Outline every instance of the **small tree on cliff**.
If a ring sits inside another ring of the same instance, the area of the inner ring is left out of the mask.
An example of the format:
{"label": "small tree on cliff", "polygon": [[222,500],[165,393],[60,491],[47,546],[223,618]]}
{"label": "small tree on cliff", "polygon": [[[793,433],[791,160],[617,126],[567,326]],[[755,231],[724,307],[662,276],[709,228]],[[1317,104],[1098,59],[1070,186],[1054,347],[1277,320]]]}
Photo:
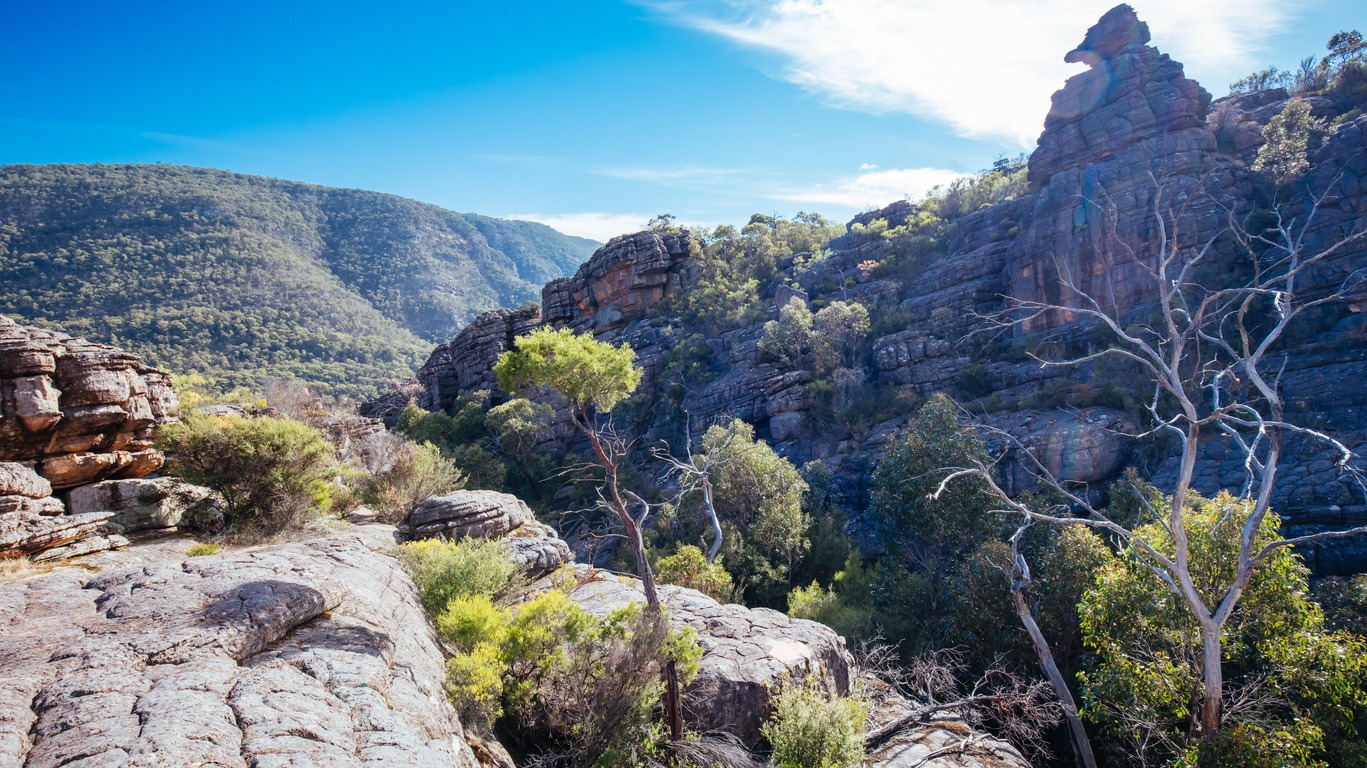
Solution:
{"label": "small tree on cliff", "polygon": [[[1191,616],[1200,640],[1201,701],[1195,708],[1191,738],[1210,741],[1220,734],[1227,715],[1223,641],[1227,626],[1256,575],[1286,547],[1367,532],[1367,527],[1295,537],[1262,537],[1288,440],[1304,440],[1333,452],[1338,467],[1363,491],[1361,459],[1330,434],[1289,420],[1281,380],[1287,357],[1286,333],[1295,321],[1360,289],[1367,278],[1360,270],[1340,283],[1309,294],[1306,287],[1312,275],[1327,273],[1327,263],[1367,239],[1367,223],[1362,220],[1341,236],[1315,246],[1307,235],[1330,191],[1311,196],[1298,215],[1272,210],[1268,226],[1253,225],[1253,217],[1227,209],[1227,226],[1192,248],[1178,234],[1199,218],[1198,203],[1220,208],[1208,195],[1184,195],[1180,202],[1167,199],[1164,184],[1154,177],[1150,215],[1154,236],[1141,252],[1116,235],[1116,209],[1102,190],[1081,204],[1098,207],[1108,219],[1112,252],[1126,251],[1151,278],[1157,310],[1149,322],[1134,323],[1101,294],[1088,294],[1061,263],[1057,268],[1064,301],[1009,299],[1007,309],[995,318],[1003,329],[1028,326],[1045,318],[1070,317],[1095,324],[1115,341],[1105,349],[1074,357],[1037,357],[1043,366],[1079,366],[1114,355],[1131,361],[1145,371],[1152,394],[1146,407],[1153,421],[1148,435],[1171,437],[1178,445],[1178,463],[1172,495],[1145,510],[1158,527],[1147,530],[1134,521],[1113,519],[1091,503],[1085,491],[1066,486],[1023,450],[1042,482],[1066,497],[1074,511],[1037,511],[1006,497],[984,462],[960,468],[946,476],[939,493],[963,476],[988,481],[1003,504],[1027,525],[1034,522],[1089,526],[1112,533],[1154,573]],[[1228,579],[1214,586],[1203,582],[1194,560],[1213,546],[1204,531],[1191,528],[1185,511],[1191,503],[1200,446],[1212,438],[1223,439],[1242,460],[1246,477],[1235,498],[1247,505],[1240,518],[1223,523],[1239,530]],[[1200,285],[1194,274],[1219,253],[1218,244],[1228,239],[1245,262],[1246,281],[1226,287]],[[1149,530],[1162,530],[1166,541],[1150,540]]]}
{"label": "small tree on cliff", "polygon": [[[627,457],[627,445],[602,417],[633,392],[641,381],[642,371],[635,366],[635,352],[627,345],[615,346],[595,340],[591,334],[576,335],[568,329],[541,328],[515,340],[515,350],[502,353],[494,369],[500,388],[512,393],[551,393],[560,399],[576,429],[588,440],[596,464],[603,474],[603,483],[599,493],[600,503],[617,517],[631,546],[649,610],[663,626],[666,619],[652,570],[646,555],[642,531],[647,504],[621,487],[620,475]],[[665,662],[666,691],[665,706],[672,737],[676,740],[682,737],[682,713],[678,674],[672,659]],[[641,511],[633,515],[632,505]]]}

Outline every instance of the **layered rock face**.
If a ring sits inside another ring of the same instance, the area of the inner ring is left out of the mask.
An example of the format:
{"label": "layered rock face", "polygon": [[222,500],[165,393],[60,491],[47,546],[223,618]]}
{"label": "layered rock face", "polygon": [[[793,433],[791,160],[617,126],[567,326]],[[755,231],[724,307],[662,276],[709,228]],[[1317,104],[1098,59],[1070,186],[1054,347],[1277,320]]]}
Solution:
{"label": "layered rock face", "polygon": [[362,537],[350,536],[222,556],[160,562],[91,577],[76,568],[0,588],[0,666],[6,673],[0,696],[0,765],[45,768],[69,765],[174,766],[384,766],[474,768],[477,764],[441,686],[445,660],[412,584],[394,560],[378,552]]}
{"label": "layered rock face", "polygon": [[[1148,28],[1126,4],[1109,11],[1065,60],[1085,63],[1092,68],[1072,78],[1055,94],[1039,144],[1029,161],[1029,178],[1035,193],[1026,224],[1005,258],[1006,294],[1016,299],[1069,307],[1083,306],[1081,292],[1123,316],[1132,316],[1154,301],[1156,286],[1146,271],[1166,249],[1194,252],[1226,223],[1220,201],[1227,200],[1236,183],[1230,160],[1218,155],[1215,137],[1205,123],[1211,95],[1183,74],[1182,66],[1151,46]],[[1077,319],[1068,312],[1055,312],[1028,320],[1017,329],[1026,333],[1062,328]],[[1180,210],[1184,226],[1169,225],[1166,233],[1154,213],[1167,216]],[[1199,208],[1186,207],[1188,200],[1199,200]],[[1165,233],[1177,240],[1162,243]]]}
{"label": "layered rock face", "polygon": [[49,482],[24,465],[11,462],[0,462],[0,558],[26,556],[36,560],[51,560],[106,549],[126,543],[125,539],[105,535],[104,524],[114,513],[107,511],[87,511],[76,514],[66,514],[66,507],[59,499],[51,497],[52,488]]}
{"label": "layered rock face", "polygon": [[690,237],[687,232],[677,233],[649,231],[615,238],[601,248],[571,277],[552,281],[543,289],[542,310],[546,324],[555,327],[568,326],[579,332],[590,331],[597,333],[619,328],[632,317],[639,315],[679,288],[680,280],[679,269],[689,253]]}
{"label": "layered rock face", "polygon": [[137,357],[119,349],[36,328],[22,326],[0,316],[0,461],[15,461],[31,465],[58,490],[113,477],[140,477],[160,468],[164,457],[151,446],[156,426],[178,417],[178,401],[166,374],[142,364]]}
{"label": "layered rock face", "polygon": [[[1040,340],[1094,350],[1109,342],[1074,312],[1085,292],[1127,324],[1150,321],[1159,287],[1147,270],[1164,251],[1183,263],[1229,224],[1226,207],[1245,213],[1259,203],[1257,177],[1247,168],[1262,142],[1261,128],[1288,104],[1284,89],[1225,98],[1213,110],[1210,95],[1151,44],[1149,30],[1126,5],[1108,12],[1066,58],[1089,65],[1056,93],[1036,150],[1029,160],[1030,193],[957,217],[915,272],[876,280],[859,267],[894,255],[889,240],[850,233],[831,242],[828,257],[800,270],[788,259],[759,295],[772,309],[794,296],[817,307],[835,301],[862,301],[882,324],[869,358],[841,376],[912,404],[940,391],[972,404],[981,420],[1024,442],[1027,455],[1000,441],[1005,482],[1016,491],[1035,487],[1028,468],[1037,460],[1098,495],[1127,465],[1143,466],[1161,486],[1171,487],[1172,463],[1162,448],[1137,447],[1123,434],[1149,426],[1113,409],[1123,394],[1146,398],[1148,385],[1102,365],[1044,368],[1021,352]],[[819,459],[836,469],[838,481],[856,511],[866,503],[869,476],[884,448],[912,411],[846,432],[827,428],[820,410],[841,395],[833,373],[820,380],[807,372],[786,369],[759,352],[760,323],[707,339],[714,378],[690,386],[637,423],[641,445],[681,442],[683,406],[695,433],[718,421],[740,417],[796,464]],[[1367,441],[1367,396],[1359,385],[1367,368],[1367,245],[1367,236],[1342,246],[1319,268],[1307,271],[1298,288],[1308,300],[1343,291],[1344,300],[1307,319],[1289,348],[1281,382],[1296,423],[1326,430],[1349,446]],[[673,291],[687,248],[649,231],[608,244],[573,279],[552,283],[544,293],[544,323],[593,332],[602,340],[631,345],[645,374],[639,392],[660,395],[667,352],[694,330],[651,317],[648,304]],[[1310,169],[1292,186],[1288,209],[1305,228],[1306,253],[1333,246],[1367,226],[1367,116],[1338,126],[1310,157]],[[1367,501],[1325,450],[1290,438],[1273,504],[1292,534],[1367,524]],[[1220,441],[1209,441],[1198,464],[1197,489],[1206,494],[1242,485],[1241,463]],[[1309,562],[1321,574],[1367,570],[1367,537],[1304,548]],[[1017,338],[964,337],[980,317],[1008,310],[1015,301],[1061,305],[1014,329]],[[461,375],[488,387],[492,361],[472,340],[456,340],[433,355],[432,368],[448,371],[481,359],[484,372]],[[1218,241],[1199,281],[1226,280],[1244,266],[1226,238]],[[899,202],[854,218],[861,225],[881,219],[894,228],[918,212],[915,203]],[[1353,107],[1316,96],[1309,100],[1317,115],[1341,115]],[[449,377],[418,396],[434,404],[450,400]],[[634,301],[627,274],[649,276]]]}
{"label": "layered rock face", "polygon": [[525,503],[513,495],[489,491],[458,491],[453,493],[428,499],[413,509],[400,526],[400,531],[410,539],[442,538],[459,542],[466,538],[503,540],[510,548],[514,562],[523,570],[535,574],[543,574],[573,561],[568,546],[551,528],[537,521]]}

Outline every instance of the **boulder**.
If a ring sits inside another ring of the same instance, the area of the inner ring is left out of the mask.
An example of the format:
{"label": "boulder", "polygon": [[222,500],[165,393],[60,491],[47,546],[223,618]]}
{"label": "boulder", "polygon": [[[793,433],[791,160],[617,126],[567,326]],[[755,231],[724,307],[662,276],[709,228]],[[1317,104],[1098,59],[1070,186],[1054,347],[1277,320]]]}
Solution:
{"label": "boulder", "polygon": [[442,496],[433,497],[416,506],[405,519],[400,529],[412,539],[421,539],[439,537],[457,541],[469,537],[484,539],[499,538],[535,519],[525,502],[512,495],[486,490],[465,491],[461,490]]}
{"label": "boulder", "polygon": [[[721,604],[698,591],[664,584],[659,590],[673,627],[691,627],[697,632],[704,653],[697,676],[684,691],[685,718],[698,731],[723,730],[736,736],[750,749],[762,742],[759,728],[768,717],[770,693],[781,683],[813,680],[818,687],[834,694],[846,695],[850,692],[853,661],[842,638],[829,628],[813,621],[794,619],[776,611]],[[571,599],[591,613],[601,616],[632,603],[644,603],[639,580],[581,566],[581,583],[572,591]]]}
{"label": "boulder", "polygon": [[49,482],[24,465],[12,462],[0,462],[0,496],[17,496],[35,499],[40,499],[51,495],[52,489]]}
{"label": "boulder", "polygon": [[167,478],[141,478],[121,480],[109,480],[73,489],[67,496],[70,513],[77,514],[100,511],[114,512],[108,523],[112,528],[122,534],[183,526],[191,530],[216,531],[223,525],[223,500],[210,489]]}
{"label": "boulder", "polygon": [[473,491],[461,490],[442,496],[431,498],[414,508],[399,527],[400,534],[409,539],[445,538],[456,542],[469,537],[480,539],[502,539],[508,544],[514,561],[520,568],[534,574],[546,573],[573,561],[569,547],[551,528],[536,521],[534,515],[524,502],[512,495],[486,490]]}
{"label": "boulder", "polygon": [[105,536],[105,526],[112,513],[102,512],[70,514],[61,500],[50,496],[51,487],[48,481],[26,466],[11,462],[0,462],[0,559],[27,556],[35,560],[55,560],[124,545],[127,541],[117,536]]}
{"label": "boulder", "polygon": [[51,768],[66,765],[174,766],[319,766],[475,768],[477,764],[443,690],[444,657],[411,583],[398,564],[355,535],[223,555],[154,563],[95,576],[71,568],[0,587],[0,663],[7,681],[0,695],[0,765]]}

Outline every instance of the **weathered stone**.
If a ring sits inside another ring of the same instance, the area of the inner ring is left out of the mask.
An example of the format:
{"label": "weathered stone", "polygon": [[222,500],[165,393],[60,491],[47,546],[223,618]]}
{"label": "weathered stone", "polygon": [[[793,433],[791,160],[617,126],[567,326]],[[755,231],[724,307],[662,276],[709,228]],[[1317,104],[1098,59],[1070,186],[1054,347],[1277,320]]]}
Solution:
{"label": "weathered stone", "polygon": [[35,499],[43,498],[51,495],[52,489],[50,483],[28,467],[14,462],[0,462],[0,496],[11,495],[22,496]]}
{"label": "weathered stone", "polygon": [[412,509],[400,529],[415,539],[441,537],[457,541],[469,537],[488,539],[500,537],[535,519],[530,510],[518,497],[493,491],[457,491],[447,495],[430,498]]}
{"label": "weathered stone", "polygon": [[520,569],[535,574],[545,573],[571,562],[573,558],[568,545],[550,528],[536,521],[528,506],[515,496],[492,491],[470,491],[462,490],[428,500],[414,508],[399,527],[400,534],[410,539],[444,538],[457,541],[470,537],[478,539],[501,539],[508,544],[514,562]]}
{"label": "weathered stone", "polygon": [[212,490],[167,478],[110,480],[73,489],[68,495],[68,505],[72,514],[100,511],[115,512],[108,523],[121,533],[170,528],[182,525],[195,530],[213,529],[215,520],[222,524],[224,502]]}
{"label": "weathered stone", "polygon": [[58,514],[43,511],[31,512],[22,511],[0,515],[0,557],[37,554],[47,549],[63,546],[99,532],[103,524],[113,515],[109,512],[99,512],[80,515]]}
{"label": "weathered stone", "polygon": [[[853,662],[842,638],[820,623],[789,617],[768,609],[748,609],[738,605],[723,605],[695,590],[663,584],[659,590],[672,626],[694,628],[704,652],[696,678],[684,691],[685,718],[699,731],[720,730],[733,734],[750,748],[762,742],[759,729],[768,716],[770,695],[780,683],[812,681],[819,689],[846,696],[850,691]],[[638,580],[580,566],[582,583],[570,593],[573,600],[589,612],[601,616],[632,603],[645,602]]]}
{"label": "weathered stone", "polygon": [[155,563],[89,578],[75,568],[0,587],[0,665],[7,677],[0,695],[0,765],[52,768],[63,765],[178,766],[294,766],[475,768],[477,764],[442,688],[444,657],[409,580],[393,559],[372,550],[361,537],[347,537],[225,555]]}
{"label": "weathered stone", "polygon": [[647,231],[614,238],[601,248],[571,277],[552,281],[543,289],[542,310],[546,324],[552,327],[568,326],[578,331],[602,332],[619,327],[661,301],[667,294],[677,291],[680,283],[679,269],[689,255],[690,235],[686,232],[676,233]]}
{"label": "weathered stone", "polygon": [[532,521],[524,524],[513,531],[504,540],[510,550],[513,561],[521,571],[535,574],[547,573],[573,561],[573,556],[567,543],[558,537],[554,530],[538,522]]}
{"label": "weathered stone", "polygon": [[59,490],[112,476],[133,477],[144,475],[161,466],[161,455],[152,448],[154,426],[177,418],[178,402],[165,374],[142,364],[137,357],[114,347],[96,344],[51,331],[19,325],[0,316],[0,461],[23,461],[31,464]]}

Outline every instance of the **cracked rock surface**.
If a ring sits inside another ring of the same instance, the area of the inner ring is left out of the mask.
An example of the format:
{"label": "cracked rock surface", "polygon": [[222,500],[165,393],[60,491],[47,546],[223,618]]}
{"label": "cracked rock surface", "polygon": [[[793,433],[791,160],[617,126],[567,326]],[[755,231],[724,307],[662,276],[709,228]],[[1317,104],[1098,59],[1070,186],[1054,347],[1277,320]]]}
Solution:
{"label": "cracked rock surface", "polygon": [[395,561],[361,536],[352,535],[210,557],[162,561],[95,575],[69,569],[0,587],[0,666],[7,680],[0,690],[0,767],[191,766],[394,766],[472,768],[477,765],[442,689],[443,657],[409,580]]}

